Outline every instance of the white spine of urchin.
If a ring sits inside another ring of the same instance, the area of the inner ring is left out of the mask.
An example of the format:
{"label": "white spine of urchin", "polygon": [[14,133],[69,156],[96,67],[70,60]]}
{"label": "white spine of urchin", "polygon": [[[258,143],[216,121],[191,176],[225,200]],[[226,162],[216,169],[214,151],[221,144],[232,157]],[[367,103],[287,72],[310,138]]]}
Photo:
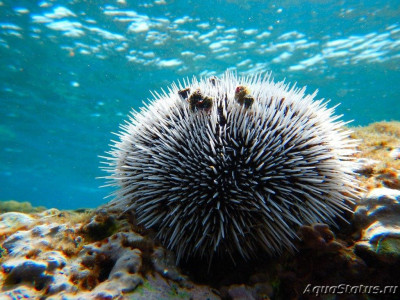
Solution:
{"label": "white spine of urchin", "polygon": [[154,99],[139,112],[133,112],[129,119],[121,128],[119,139],[113,146],[105,163],[110,185],[118,187],[112,204],[135,211],[138,223],[147,228],[155,228],[159,241],[176,252],[178,260],[192,256],[200,256],[210,260],[214,253],[232,256],[239,253],[246,260],[262,249],[271,254],[279,253],[284,249],[292,250],[297,226],[317,222],[334,223],[334,218],[349,208],[346,203],[355,198],[358,182],[353,178],[355,142],[349,138],[349,132],[333,113],[335,108],[328,108],[323,100],[313,101],[316,94],[306,95],[305,88],[300,89],[282,82],[274,83],[270,76],[238,77],[228,71],[220,78],[214,77],[174,84],[166,91],[154,94]]}

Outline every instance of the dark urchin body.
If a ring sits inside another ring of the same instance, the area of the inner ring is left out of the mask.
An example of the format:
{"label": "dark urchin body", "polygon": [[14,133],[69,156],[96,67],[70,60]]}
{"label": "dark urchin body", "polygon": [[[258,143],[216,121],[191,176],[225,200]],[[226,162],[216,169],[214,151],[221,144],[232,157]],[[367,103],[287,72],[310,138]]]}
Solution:
{"label": "dark urchin body", "polygon": [[159,239],[169,248],[176,252],[178,258],[194,256],[212,257],[215,252],[221,255],[240,255],[247,259],[261,249],[271,253],[280,252],[283,248],[292,249],[297,225],[316,222],[333,223],[333,218],[348,208],[345,203],[354,195],[355,183],[352,172],[354,145],[347,137],[349,133],[321,100],[313,101],[315,95],[304,95],[304,89],[289,88],[283,83],[274,83],[267,77],[238,78],[227,72],[221,79],[214,78],[174,85],[161,95],[156,94],[156,99],[140,112],[135,113],[122,128],[119,141],[115,143],[107,162],[112,184],[118,186],[114,203],[126,209],[134,209],[139,223],[148,228],[155,228]]}

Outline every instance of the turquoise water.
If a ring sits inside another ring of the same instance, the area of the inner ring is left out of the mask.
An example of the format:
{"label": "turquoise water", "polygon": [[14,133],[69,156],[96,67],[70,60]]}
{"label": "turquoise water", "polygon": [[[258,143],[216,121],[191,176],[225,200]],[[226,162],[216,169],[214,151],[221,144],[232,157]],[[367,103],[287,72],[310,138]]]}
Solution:
{"label": "turquoise water", "polygon": [[310,93],[319,88],[319,98],[331,99],[330,106],[341,103],[337,110],[344,120],[354,120],[352,125],[363,125],[382,120],[400,120],[400,4],[399,0],[383,1],[300,1],[163,1],[22,1],[0,0],[0,200],[30,201],[34,205],[62,208],[95,207],[108,201],[102,198],[111,191],[99,188],[104,182],[96,177],[104,175],[99,169],[100,160],[98,156],[108,150],[108,143],[132,107],[138,109],[151,95],[148,90],[158,90],[185,76],[221,74],[227,69],[235,69],[240,75],[271,70],[276,80],[296,81],[300,86],[307,85]]}

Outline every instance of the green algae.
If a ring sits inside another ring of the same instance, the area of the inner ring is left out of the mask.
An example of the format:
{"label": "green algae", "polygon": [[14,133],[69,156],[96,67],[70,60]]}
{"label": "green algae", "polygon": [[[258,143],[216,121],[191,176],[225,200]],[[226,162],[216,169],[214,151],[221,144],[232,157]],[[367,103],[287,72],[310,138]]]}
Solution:
{"label": "green algae", "polygon": [[0,247],[0,263],[2,262],[4,258],[8,255],[8,253],[7,249],[6,249],[1,246]]}
{"label": "green algae", "polygon": [[26,201],[25,202],[21,202],[14,200],[9,200],[7,201],[0,201],[0,213],[13,212],[21,212],[25,213],[40,212],[45,210],[46,208],[41,206],[37,207],[33,207],[31,203]]}
{"label": "green algae", "polygon": [[376,252],[381,255],[387,258],[398,259],[400,258],[400,239],[396,237],[386,237],[379,240],[377,245]]}

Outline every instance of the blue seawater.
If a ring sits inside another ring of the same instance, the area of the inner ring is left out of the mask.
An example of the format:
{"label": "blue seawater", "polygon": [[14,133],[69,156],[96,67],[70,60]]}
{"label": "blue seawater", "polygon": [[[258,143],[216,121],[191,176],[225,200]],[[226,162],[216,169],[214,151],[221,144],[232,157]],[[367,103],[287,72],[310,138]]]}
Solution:
{"label": "blue seawater", "polygon": [[91,1],[75,0],[65,1],[0,0],[0,200],[30,201],[34,205],[67,209],[97,206],[106,202],[104,198],[111,190],[98,188],[105,182],[95,178],[104,175],[99,168],[101,155],[109,149],[108,142],[132,108],[137,109],[151,96],[150,91],[166,87],[175,80],[194,75],[220,75],[227,69],[237,70],[238,74],[272,71],[274,78],[308,86],[308,93],[319,89],[318,98],[331,99],[330,106],[341,103],[337,110],[344,120],[354,120],[352,125],[363,125],[380,120],[400,120],[400,1],[293,0],[279,1],[208,0],[200,1],[139,0]]}

